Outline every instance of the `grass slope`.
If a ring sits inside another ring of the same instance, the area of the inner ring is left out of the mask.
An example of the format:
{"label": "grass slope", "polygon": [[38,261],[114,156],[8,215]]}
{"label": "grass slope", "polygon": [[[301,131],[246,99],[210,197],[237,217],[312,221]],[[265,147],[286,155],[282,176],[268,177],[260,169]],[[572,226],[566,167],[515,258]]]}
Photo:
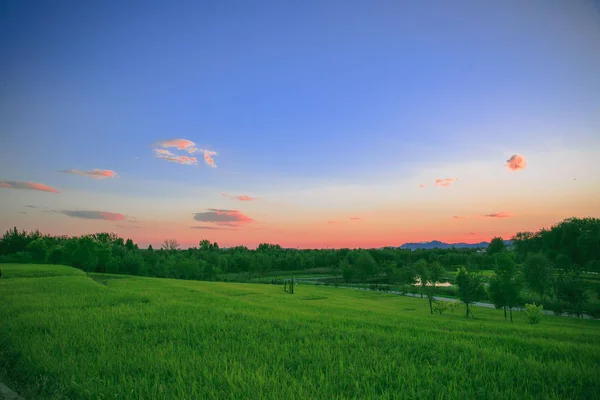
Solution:
{"label": "grass slope", "polygon": [[417,398],[438,399],[595,398],[600,394],[600,322],[547,316],[540,326],[530,326],[518,312],[515,324],[505,323],[501,311],[475,308],[477,320],[465,320],[461,308],[455,314],[429,316],[427,301],[379,293],[299,285],[294,295],[285,294],[280,286],[269,285],[201,282],[133,277],[87,276],[78,270],[60,266],[4,265],[0,265],[5,275],[0,281],[0,364],[7,384],[30,400],[39,398],[50,399],[198,399],[209,398],[262,399]]}

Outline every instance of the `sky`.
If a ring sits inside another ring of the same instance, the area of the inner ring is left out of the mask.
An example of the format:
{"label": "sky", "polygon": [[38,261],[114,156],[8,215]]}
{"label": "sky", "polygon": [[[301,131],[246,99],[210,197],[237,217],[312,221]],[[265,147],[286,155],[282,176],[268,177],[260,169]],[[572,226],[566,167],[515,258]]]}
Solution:
{"label": "sky", "polygon": [[174,238],[185,248],[207,238],[223,247],[269,242],[296,248],[378,247],[433,240],[474,243],[547,227],[567,217],[600,217],[600,4],[591,0],[419,1],[139,1],[5,1],[0,3],[0,229],[38,229],[44,233],[74,235],[110,231],[147,247]]}

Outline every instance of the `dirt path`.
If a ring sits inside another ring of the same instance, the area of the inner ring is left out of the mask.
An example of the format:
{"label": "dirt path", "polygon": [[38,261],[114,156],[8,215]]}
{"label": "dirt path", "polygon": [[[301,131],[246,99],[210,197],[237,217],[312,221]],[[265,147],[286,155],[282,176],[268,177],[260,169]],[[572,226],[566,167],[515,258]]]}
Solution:
{"label": "dirt path", "polygon": [[0,382],[0,400],[24,400],[24,398],[20,396],[16,393],[8,388],[7,386]]}

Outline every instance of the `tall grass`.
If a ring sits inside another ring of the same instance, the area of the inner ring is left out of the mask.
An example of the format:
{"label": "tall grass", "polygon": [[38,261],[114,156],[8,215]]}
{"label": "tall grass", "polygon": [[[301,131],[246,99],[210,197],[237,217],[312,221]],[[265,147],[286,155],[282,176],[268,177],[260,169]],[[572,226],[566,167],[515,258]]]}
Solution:
{"label": "tall grass", "polygon": [[533,327],[517,312],[514,324],[504,323],[502,311],[478,308],[476,321],[463,318],[464,311],[430,316],[427,301],[382,293],[300,285],[292,297],[275,285],[216,283],[135,277],[87,276],[71,268],[55,266],[4,266],[5,276],[0,282],[0,365],[9,385],[28,399],[105,399],[221,399],[310,399],[475,398],[479,399],[592,398],[600,393],[598,370],[600,359],[600,322],[546,316],[541,324]]}

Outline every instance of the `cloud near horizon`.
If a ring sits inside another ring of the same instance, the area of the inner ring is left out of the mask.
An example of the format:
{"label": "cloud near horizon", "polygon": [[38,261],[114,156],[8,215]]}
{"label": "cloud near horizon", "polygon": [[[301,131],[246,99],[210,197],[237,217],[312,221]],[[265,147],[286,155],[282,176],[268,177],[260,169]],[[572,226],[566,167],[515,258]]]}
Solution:
{"label": "cloud near horizon", "polygon": [[506,162],[505,166],[511,170],[514,171],[525,169],[527,165],[526,161],[524,156],[517,154],[513,154]]}
{"label": "cloud near horizon", "polygon": [[237,210],[209,209],[205,212],[195,213],[194,218],[196,221],[213,223],[220,226],[236,227],[240,227],[248,223],[256,222],[253,219],[243,214]]}
{"label": "cloud near horizon", "polygon": [[120,176],[114,171],[110,170],[106,170],[96,169],[89,171],[81,171],[73,169],[71,170],[63,170],[58,172],[65,173],[69,173],[76,174],[84,176],[88,176],[95,179],[116,178]]}
{"label": "cloud near horizon", "polygon": [[27,190],[33,190],[54,193],[59,193],[59,191],[49,186],[39,183],[22,181],[18,181],[0,180],[0,188],[22,189]]}
{"label": "cloud near horizon", "polygon": [[231,196],[224,193],[221,193],[222,196],[229,198],[233,200],[246,201],[253,201],[257,199],[254,197],[244,195],[236,196]]}
{"label": "cloud near horizon", "polygon": [[451,218],[455,219],[459,219],[463,220],[468,218],[465,216],[454,216]]}
{"label": "cloud near horizon", "polygon": [[23,207],[28,208],[34,208],[34,209],[38,208],[38,207],[31,205],[26,205]]}
{"label": "cloud near horizon", "polygon": [[484,217],[493,218],[507,218],[514,217],[508,213],[504,212],[500,212],[498,213],[493,213],[484,215]]}
{"label": "cloud near horizon", "polygon": [[199,153],[203,153],[203,159],[207,165],[213,168],[217,167],[213,158],[212,157],[218,154],[214,151],[197,148],[195,143],[186,139],[169,139],[167,140],[161,140],[154,143],[154,146],[159,148],[154,150],[155,157],[169,161],[187,165],[197,164],[197,160],[196,157],[184,156],[179,156],[166,149],[171,148],[175,148],[182,151],[185,151],[190,154]]}
{"label": "cloud near horizon", "polygon": [[103,220],[112,221],[121,221],[125,219],[125,215],[118,213],[107,212],[101,211],[80,211],[64,210],[60,212],[66,215],[74,218],[91,219]]}
{"label": "cloud near horizon", "polygon": [[445,179],[438,179],[435,181],[435,185],[437,186],[444,187],[450,186],[453,182],[455,182],[459,180],[458,178],[447,178]]}
{"label": "cloud near horizon", "polygon": [[352,220],[356,220],[354,221],[359,220],[362,218],[358,217],[351,217],[348,219]]}

